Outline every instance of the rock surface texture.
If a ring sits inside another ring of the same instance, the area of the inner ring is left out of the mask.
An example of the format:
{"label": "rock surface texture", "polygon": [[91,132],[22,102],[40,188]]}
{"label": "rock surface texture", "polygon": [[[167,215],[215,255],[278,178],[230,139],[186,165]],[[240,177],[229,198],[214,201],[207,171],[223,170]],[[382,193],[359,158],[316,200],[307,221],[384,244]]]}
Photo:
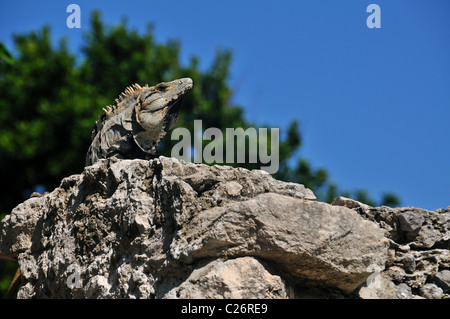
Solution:
{"label": "rock surface texture", "polygon": [[415,298],[438,299],[450,299],[450,206],[445,209],[440,209],[433,211],[412,207],[391,208],[383,206],[374,208],[346,198],[336,198],[333,204],[351,207],[363,217],[376,223],[385,232],[385,236],[389,241],[388,257],[383,271],[374,270],[373,280],[359,289],[359,298],[406,299]]}
{"label": "rock surface texture", "polygon": [[32,198],[19,205],[0,224],[0,254],[17,258],[23,276],[18,298],[334,298],[449,298],[450,271],[450,210],[428,211],[410,207],[393,209],[386,207],[373,208],[345,198],[338,198],[333,205],[315,201],[314,193],[298,184],[277,181],[264,171],[187,163],[171,158],[160,157],[152,160],[101,160],[80,173],[63,179],[59,187],[44,196]]}

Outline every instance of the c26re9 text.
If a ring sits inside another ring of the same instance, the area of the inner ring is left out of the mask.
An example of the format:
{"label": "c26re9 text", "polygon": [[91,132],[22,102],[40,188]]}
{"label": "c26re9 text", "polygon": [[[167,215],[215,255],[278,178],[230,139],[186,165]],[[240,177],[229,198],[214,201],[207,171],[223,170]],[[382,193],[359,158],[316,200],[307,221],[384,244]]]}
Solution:
{"label": "c26re9 text", "polygon": [[268,309],[267,304],[261,303],[234,303],[226,304],[225,308],[213,306],[199,305],[194,305],[188,302],[188,305],[182,306],[181,311],[182,314],[208,314],[209,316],[213,315],[215,311],[220,312],[224,311],[229,314],[263,314],[267,313]]}

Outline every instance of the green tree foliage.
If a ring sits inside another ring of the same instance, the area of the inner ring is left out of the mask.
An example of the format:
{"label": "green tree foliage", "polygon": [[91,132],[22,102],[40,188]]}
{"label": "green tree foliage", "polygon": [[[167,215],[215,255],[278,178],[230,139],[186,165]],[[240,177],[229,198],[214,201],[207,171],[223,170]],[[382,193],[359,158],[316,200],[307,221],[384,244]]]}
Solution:
{"label": "green tree foliage", "polygon": [[4,45],[5,44],[0,43],[0,59],[9,64],[11,64],[15,61],[14,60],[9,52]]}
{"label": "green tree foliage", "polygon": [[[215,127],[225,132],[225,128],[265,127],[244,119],[243,108],[232,101],[232,90],[228,83],[231,52],[219,49],[211,66],[205,71],[199,70],[199,60],[192,56],[188,65],[180,65],[180,44],[177,40],[160,43],[155,41],[151,24],[143,35],[128,29],[126,21],[112,27],[103,25],[99,13],[92,13],[89,31],[85,35],[85,41],[82,53],[78,58],[68,50],[65,40],[61,40],[56,46],[52,44],[50,31],[48,26],[30,34],[14,36],[15,49],[11,55],[0,42],[0,172],[3,182],[0,186],[0,215],[6,213],[29,196],[32,191],[37,189],[50,191],[59,185],[61,179],[72,174],[80,174],[84,167],[85,155],[91,140],[91,130],[103,107],[112,103],[125,88],[134,83],[150,85],[183,77],[192,77],[195,88],[184,102],[177,126],[189,129],[192,136],[194,119],[202,119],[204,128]],[[305,158],[293,159],[296,152],[301,146],[301,137],[298,126],[298,122],[294,120],[286,129],[280,128],[281,137],[279,149],[280,169],[273,177],[283,180],[301,183],[312,189],[321,200],[330,201],[339,194],[350,196],[352,194],[339,192],[337,186],[329,181],[327,171],[321,168],[316,170]],[[370,204],[400,204],[393,194],[386,194],[381,203],[376,203],[363,191],[356,191],[355,198]],[[161,154],[169,156],[171,148],[178,141],[171,141],[169,133],[162,143]],[[248,168],[260,168],[260,163],[238,164]],[[0,290],[6,286],[4,278],[0,282]],[[5,265],[0,263],[0,274],[5,271]]]}

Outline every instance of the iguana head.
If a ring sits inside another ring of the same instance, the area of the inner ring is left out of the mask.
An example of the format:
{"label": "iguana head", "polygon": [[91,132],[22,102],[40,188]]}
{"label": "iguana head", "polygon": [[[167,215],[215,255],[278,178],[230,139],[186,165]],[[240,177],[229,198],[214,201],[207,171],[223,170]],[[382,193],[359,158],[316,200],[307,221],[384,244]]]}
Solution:
{"label": "iguana head", "polygon": [[179,112],[179,105],[182,99],[189,93],[193,86],[193,81],[189,78],[184,78],[173,81],[161,83],[151,87],[143,87],[137,99],[135,110],[136,121],[143,130],[135,131],[133,135],[138,146],[144,151],[154,153],[160,141],[164,136],[176,123]]}
{"label": "iguana head", "polygon": [[163,122],[169,125],[169,129],[175,125],[176,119],[173,122],[173,118],[178,116],[178,107],[179,103],[193,87],[193,82],[189,77],[168,82],[164,82],[152,87],[144,87],[138,98],[136,113],[137,122],[146,130],[153,130],[159,128]]}

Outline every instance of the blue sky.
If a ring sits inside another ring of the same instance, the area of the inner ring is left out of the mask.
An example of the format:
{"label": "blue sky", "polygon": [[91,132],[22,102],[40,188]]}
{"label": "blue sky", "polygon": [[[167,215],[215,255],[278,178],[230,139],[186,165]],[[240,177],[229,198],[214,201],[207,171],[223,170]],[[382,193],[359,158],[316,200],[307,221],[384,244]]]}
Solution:
{"label": "blue sky", "polygon": [[[246,119],[269,126],[284,128],[293,119],[300,120],[303,145],[297,155],[308,158],[315,168],[324,167],[329,171],[330,179],[346,190],[366,189],[372,197],[379,198],[384,191],[394,192],[402,199],[402,205],[434,209],[450,206],[450,0],[389,0],[353,1],[343,0],[287,1],[244,0],[100,1],[73,0],[69,1],[2,1],[0,12],[0,40],[12,49],[12,34],[28,32],[49,24],[55,41],[65,36],[73,53],[80,53],[83,32],[88,31],[90,11],[100,9],[104,21],[112,26],[127,17],[129,26],[143,33],[148,23],[153,23],[156,40],[163,42],[173,38],[181,41],[182,61],[187,62],[190,56],[198,56],[204,70],[211,64],[218,48],[230,49],[233,54],[230,84],[235,91],[234,102],[244,107]],[[81,29],[69,29],[66,25],[66,8],[73,2],[81,7]],[[373,2],[381,7],[381,29],[368,29],[366,7]]]}

